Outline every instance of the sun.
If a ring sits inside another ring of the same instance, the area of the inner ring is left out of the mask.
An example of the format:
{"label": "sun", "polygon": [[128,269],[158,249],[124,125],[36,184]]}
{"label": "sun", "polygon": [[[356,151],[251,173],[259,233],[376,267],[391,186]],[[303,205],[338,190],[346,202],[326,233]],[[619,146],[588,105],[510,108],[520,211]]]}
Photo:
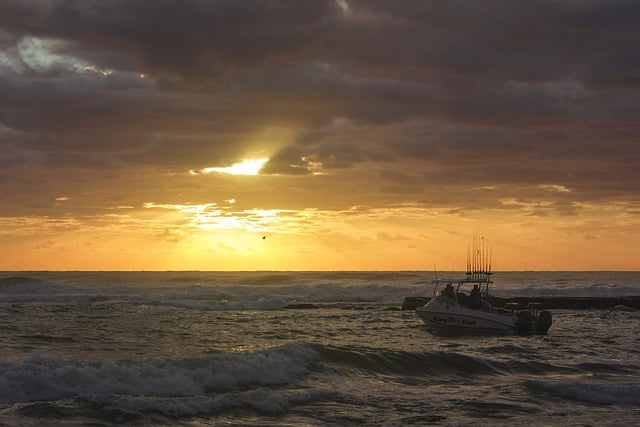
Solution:
{"label": "sun", "polygon": [[201,172],[206,174],[211,173],[219,173],[235,175],[257,175],[269,159],[267,158],[260,158],[258,159],[247,159],[228,167],[209,167],[201,170]]}

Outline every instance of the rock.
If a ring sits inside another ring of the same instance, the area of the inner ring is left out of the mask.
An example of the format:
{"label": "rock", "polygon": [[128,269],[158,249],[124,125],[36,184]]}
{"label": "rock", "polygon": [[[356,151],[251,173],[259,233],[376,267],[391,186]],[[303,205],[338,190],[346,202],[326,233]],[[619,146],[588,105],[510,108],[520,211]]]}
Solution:
{"label": "rock", "polygon": [[[525,309],[532,303],[539,303],[539,309],[569,309],[573,310],[586,309],[611,309],[622,306],[635,310],[640,310],[640,296],[610,297],[520,297],[502,298],[493,296],[489,296],[487,300],[493,307],[505,308],[506,305],[516,303],[519,308]],[[429,298],[423,297],[406,297],[403,302],[401,310],[414,310],[429,301]]]}
{"label": "rock", "polygon": [[289,304],[283,307],[283,309],[314,309],[318,307],[313,304],[309,303],[300,303],[296,304]]}
{"label": "rock", "polygon": [[429,298],[423,297],[417,297],[413,296],[415,297],[405,297],[405,298],[402,305],[401,310],[415,310],[415,309],[424,305],[429,301]]}

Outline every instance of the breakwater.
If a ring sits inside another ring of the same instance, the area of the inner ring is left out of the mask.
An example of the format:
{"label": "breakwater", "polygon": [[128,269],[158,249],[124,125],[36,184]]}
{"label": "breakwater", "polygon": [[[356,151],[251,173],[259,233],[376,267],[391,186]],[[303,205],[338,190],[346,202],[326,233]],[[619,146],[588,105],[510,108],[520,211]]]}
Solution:
{"label": "breakwater", "polygon": [[[492,306],[504,308],[508,304],[518,304],[519,307],[524,308],[528,307],[532,303],[539,303],[541,309],[572,309],[576,310],[585,309],[608,309],[616,307],[626,307],[637,310],[640,309],[640,296],[608,297],[517,297],[503,298],[490,296],[486,299]],[[428,297],[406,297],[403,302],[401,310],[413,310],[427,303],[431,299]]]}

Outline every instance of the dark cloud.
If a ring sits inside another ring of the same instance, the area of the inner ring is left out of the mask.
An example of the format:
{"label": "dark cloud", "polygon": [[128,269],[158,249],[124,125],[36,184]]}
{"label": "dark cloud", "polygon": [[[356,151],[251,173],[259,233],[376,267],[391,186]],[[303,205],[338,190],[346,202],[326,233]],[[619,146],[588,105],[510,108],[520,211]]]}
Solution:
{"label": "dark cloud", "polygon": [[[475,79],[505,79],[530,82],[553,80],[580,79],[593,67],[601,69],[611,63],[624,66],[639,53],[633,42],[638,34],[636,15],[640,15],[640,5],[633,0],[572,2],[540,1],[490,1],[479,3],[459,1],[348,2],[350,14],[344,15],[335,1],[238,1],[114,0],[105,2],[80,0],[25,2],[13,0],[0,4],[0,24],[9,38],[35,36],[67,40],[69,51],[92,59],[104,67],[123,66],[127,61],[115,59],[118,54],[134,58],[121,71],[136,66],[148,73],[161,73],[203,79],[216,78],[237,68],[258,67],[277,62],[289,62],[303,59],[345,64],[365,73],[392,76],[408,80],[424,80],[453,74]],[[97,52],[105,55],[101,62]]]}
{"label": "dark cloud", "polygon": [[[313,41],[315,35],[338,11],[333,1],[296,2],[282,1],[191,1],[159,0],[155,1],[125,0],[100,1],[66,0],[42,2],[4,2],[0,8],[1,25],[13,34],[57,38],[72,42],[81,51],[123,52],[135,58],[145,72],[167,72],[171,74],[201,78],[216,74],[219,67],[256,65],[273,57],[294,55],[301,47]],[[113,65],[102,61],[101,66]]]}
{"label": "dark cloud", "polygon": [[640,89],[640,46],[635,51],[631,51],[631,53],[618,56],[608,56],[596,62],[589,67],[585,74],[585,84],[589,87],[598,89],[619,88]]}
{"label": "dark cloud", "polygon": [[[364,51],[372,57],[380,55],[380,60],[375,62],[381,67],[412,66],[420,65],[427,68],[480,78],[504,79],[533,82],[551,80],[579,79],[589,65],[600,59],[622,52],[637,52],[637,47],[630,43],[638,34],[636,17],[640,12],[640,5],[633,0],[613,1],[563,1],[490,1],[482,2],[450,1],[416,1],[395,2],[353,2],[353,10],[368,10],[372,18],[363,21],[362,27],[350,27],[354,31],[373,32],[380,41]],[[380,26],[396,31],[374,31],[374,27]],[[403,47],[392,50],[383,48],[392,46]]]}
{"label": "dark cloud", "polygon": [[[445,188],[558,184],[574,190],[567,197],[586,199],[637,198],[640,164],[638,148],[640,97],[639,2],[623,0],[589,1],[347,1],[347,10],[334,1],[74,0],[29,1],[7,0],[0,3],[0,165],[10,169],[21,167],[41,168],[35,176],[55,176],[62,185],[65,178],[50,171],[78,168],[133,177],[138,168],[178,174],[207,167],[232,164],[252,153],[267,152],[270,160],[260,173],[303,179],[322,174],[348,178],[359,199],[371,201],[379,190],[396,201],[412,201]],[[262,131],[274,128],[287,128],[287,137],[261,139]],[[4,174],[3,190],[18,192],[20,188]],[[191,184],[181,183],[180,194]]]}
{"label": "dark cloud", "polygon": [[308,151],[301,147],[289,146],[274,155],[260,172],[266,174],[304,175],[312,174],[312,172],[308,157]]}

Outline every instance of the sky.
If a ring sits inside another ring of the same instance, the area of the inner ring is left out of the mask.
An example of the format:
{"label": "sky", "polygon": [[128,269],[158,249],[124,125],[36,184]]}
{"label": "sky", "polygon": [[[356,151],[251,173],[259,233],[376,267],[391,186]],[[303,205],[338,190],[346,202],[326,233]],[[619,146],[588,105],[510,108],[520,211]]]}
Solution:
{"label": "sky", "polygon": [[640,2],[620,0],[357,1],[353,0],[4,0],[0,2],[0,270],[464,270],[469,245],[477,235],[492,248],[495,270],[640,270]]}

